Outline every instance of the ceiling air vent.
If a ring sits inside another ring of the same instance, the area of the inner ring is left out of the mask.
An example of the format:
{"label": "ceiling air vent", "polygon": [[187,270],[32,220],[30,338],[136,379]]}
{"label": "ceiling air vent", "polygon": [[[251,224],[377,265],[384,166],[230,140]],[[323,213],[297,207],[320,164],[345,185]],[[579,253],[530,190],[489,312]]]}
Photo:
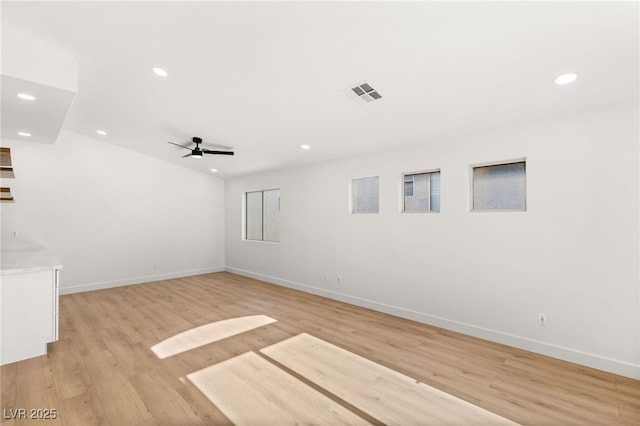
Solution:
{"label": "ceiling air vent", "polygon": [[350,89],[350,91],[356,95],[358,100],[368,103],[381,98],[382,97],[372,86],[367,83],[362,83]]}

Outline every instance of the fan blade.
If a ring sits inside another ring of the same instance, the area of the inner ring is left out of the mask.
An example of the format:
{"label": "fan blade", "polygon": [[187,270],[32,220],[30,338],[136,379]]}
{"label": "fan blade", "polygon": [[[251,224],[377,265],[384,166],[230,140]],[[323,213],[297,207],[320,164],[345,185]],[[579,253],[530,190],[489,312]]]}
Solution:
{"label": "fan blade", "polygon": [[191,150],[191,148],[187,147],[171,142],[167,142],[167,143],[172,144],[179,147],[186,149]]}
{"label": "fan blade", "polygon": [[207,154],[226,155],[234,155],[234,152],[232,151],[215,151],[204,149],[203,148],[203,152]]}
{"label": "fan blade", "polygon": [[191,154],[187,154],[181,157],[183,158],[191,156],[193,154],[189,153]]}

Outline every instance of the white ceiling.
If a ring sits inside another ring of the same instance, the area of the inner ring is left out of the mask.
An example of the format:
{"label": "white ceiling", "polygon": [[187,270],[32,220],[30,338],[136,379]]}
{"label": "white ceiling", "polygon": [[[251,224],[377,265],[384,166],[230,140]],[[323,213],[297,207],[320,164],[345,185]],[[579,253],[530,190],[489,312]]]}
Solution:
{"label": "white ceiling", "polygon": [[[204,172],[216,167],[223,178],[315,162],[445,138],[616,103],[638,102],[639,80],[638,2],[579,2],[213,2],[2,2],[2,27],[31,33],[78,59],[78,90],[63,127],[68,129]],[[235,157],[209,156],[202,161],[179,157],[188,152],[165,142],[187,143],[193,135],[203,138],[208,148],[234,148]],[[368,104],[359,104],[344,92],[361,82],[369,82],[384,98]],[[556,86],[553,78],[568,71],[579,74],[575,84]],[[156,65],[168,70],[169,76],[161,79],[150,71]],[[107,137],[97,136],[96,128],[108,131]],[[299,149],[301,143],[311,145],[309,152]]]}
{"label": "white ceiling", "polygon": [[[2,125],[1,134],[4,139],[19,139],[18,133],[28,130],[30,134],[29,141],[43,143],[55,143],[66,116],[74,97],[74,92],[43,84],[2,74],[0,82],[2,88],[1,103],[1,121]],[[38,100],[34,105],[32,101],[21,100],[16,97],[16,93],[24,93],[32,95]]]}

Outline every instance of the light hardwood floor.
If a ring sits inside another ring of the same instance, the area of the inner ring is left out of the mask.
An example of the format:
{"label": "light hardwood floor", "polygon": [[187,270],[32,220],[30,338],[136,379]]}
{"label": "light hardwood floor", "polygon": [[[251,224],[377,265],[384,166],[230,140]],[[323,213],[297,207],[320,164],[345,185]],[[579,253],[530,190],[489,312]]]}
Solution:
{"label": "light hardwood floor", "polygon": [[[3,426],[27,424],[50,425],[122,425],[129,424],[154,425],[229,424],[229,419],[211,403],[203,393],[186,378],[189,374],[247,352],[259,353],[261,349],[302,333],[307,333],[504,417],[524,425],[605,424],[640,425],[640,382],[384,314],[227,273],[219,273],[62,296],[60,300],[60,340],[50,345],[48,355],[0,367],[2,417],[11,409],[55,409],[58,417],[52,420],[1,419]],[[278,322],[164,359],[159,359],[149,348],[170,336],[204,324],[247,315],[268,315]],[[365,416],[366,420],[380,425],[380,420]],[[345,404],[347,408],[361,415],[358,410]]]}

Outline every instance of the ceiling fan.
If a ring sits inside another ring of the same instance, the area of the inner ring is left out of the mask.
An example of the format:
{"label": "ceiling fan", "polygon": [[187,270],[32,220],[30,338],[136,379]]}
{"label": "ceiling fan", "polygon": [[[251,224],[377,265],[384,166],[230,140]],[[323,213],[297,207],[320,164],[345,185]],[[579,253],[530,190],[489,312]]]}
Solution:
{"label": "ceiling fan", "polygon": [[171,142],[167,143],[172,144],[182,148],[187,149],[192,152],[181,157],[187,157],[191,156],[193,158],[203,158],[204,154],[227,155],[234,155],[234,151],[225,151],[211,150],[200,148],[198,144],[202,143],[202,139],[198,137],[193,137],[191,141],[197,145],[194,149]]}

